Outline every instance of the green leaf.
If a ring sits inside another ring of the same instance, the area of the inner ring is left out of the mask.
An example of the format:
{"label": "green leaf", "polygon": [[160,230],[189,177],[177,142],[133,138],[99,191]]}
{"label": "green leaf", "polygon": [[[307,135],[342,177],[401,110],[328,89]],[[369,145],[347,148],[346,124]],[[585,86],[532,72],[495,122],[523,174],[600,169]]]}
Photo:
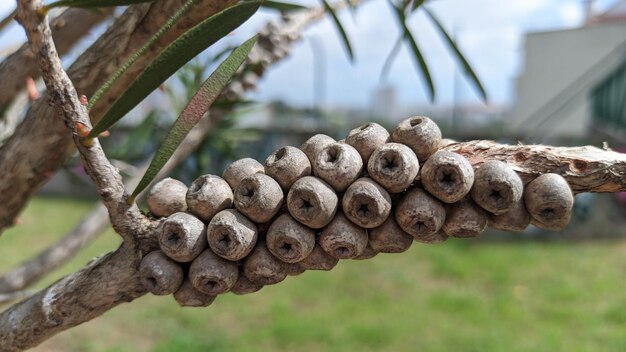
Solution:
{"label": "green leaf", "polygon": [[424,0],[414,0],[412,4],[411,10],[412,12],[416,10],[422,6],[424,2]]}
{"label": "green leaf", "polygon": [[51,9],[57,7],[69,7],[90,8],[109,7],[120,6],[124,6],[147,2],[152,2],[156,0],[60,0],[51,3],[45,6],[46,9]]}
{"label": "green leaf", "polygon": [[265,8],[276,10],[280,11],[282,13],[286,13],[291,11],[308,10],[309,8],[305,6],[297,4],[292,3],[288,3],[276,1],[269,1],[267,0],[262,2],[261,6]]}
{"label": "green leaf", "polygon": [[332,7],[330,6],[326,0],[322,0],[325,9],[331,16],[336,27],[339,32],[341,37],[348,56],[350,61],[354,63],[354,56],[350,41],[347,35],[345,30]]}
{"label": "green leaf", "polygon": [[388,76],[390,70],[393,63],[399,52],[403,40],[403,36],[400,36],[396,41],[385,61],[381,70],[379,81],[384,82]]}
{"label": "green leaf", "polygon": [[169,159],[180,144],[189,132],[199,121],[213,103],[244,61],[252,48],[256,42],[257,37],[255,36],[245,42],[231,53],[217,68],[202,85],[183,110],[167,134],[162,144],[156,152],[154,157],[151,163],[139,184],[128,201],[131,202],[142,190],[146,188]]}
{"label": "green leaf", "polygon": [[390,3],[402,28],[404,38],[408,43],[413,53],[417,65],[418,65],[427,88],[428,97],[431,102],[435,100],[435,90],[431,75],[424,58],[411,32],[406,23],[406,18],[402,8],[398,7],[390,1]]}
{"label": "green leaf", "polygon": [[113,125],[181,67],[208,47],[237,28],[258,10],[261,2],[243,2],[228,8],[214,15],[187,31],[173,42],[134,80],[120,97],[116,100],[90,133],[89,137],[93,138]]}
{"label": "green leaf", "polygon": [[459,62],[463,70],[463,72],[470,81],[473,86],[477,89],[483,101],[488,102],[487,94],[483,86],[478,77],[475,73],[471,66],[465,58],[454,41],[447,32],[438,19],[427,7],[423,7],[424,11],[434,24],[437,29],[441,34],[444,38],[446,43],[450,48]]}

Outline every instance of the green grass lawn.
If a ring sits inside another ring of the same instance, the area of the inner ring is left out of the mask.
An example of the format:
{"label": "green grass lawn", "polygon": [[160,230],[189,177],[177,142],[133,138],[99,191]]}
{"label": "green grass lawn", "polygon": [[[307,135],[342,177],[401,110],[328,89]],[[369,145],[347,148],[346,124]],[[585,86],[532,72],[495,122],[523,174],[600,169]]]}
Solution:
{"label": "green grass lawn", "polygon": [[[407,253],[381,255],[366,261],[343,261],[331,272],[308,272],[247,296],[223,295],[209,308],[179,308],[171,297],[148,296],[110,311],[102,317],[59,335],[40,346],[38,351],[435,351],[626,351],[626,241],[571,243],[520,242],[484,243],[468,240],[452,240],[440,245],[415,244]],[[4,270],[53,241],[91,208],[88,203],[54,199],[36,199],[22,217],[23,224],[4,233],[0,238],[0,269]],[[115,247],[120,241],[113,232],[107,232],[69,264],[57,271],[49,282],[77,268],[95,256]]]}

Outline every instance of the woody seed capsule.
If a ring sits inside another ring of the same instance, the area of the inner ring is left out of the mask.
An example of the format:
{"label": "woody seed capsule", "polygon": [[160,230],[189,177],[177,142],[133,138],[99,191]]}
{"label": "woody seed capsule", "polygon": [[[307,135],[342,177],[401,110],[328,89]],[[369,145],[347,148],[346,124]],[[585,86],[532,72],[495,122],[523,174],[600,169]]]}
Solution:
{"label": "woody seed capsule", "polygon": [[297,264],[306,270],[318,270],[329,271],[335,267],[339,260],[336,258],[326,253],[319,244],[316,244],[312,252],[304,259]]}
{"label": "woody seed capsule", "polygon": [[395,212],[395,218],[398,225],[406,232],[416,238],[426,237],[437,233],[443,225],[446,218],[446,214],[444,206],[442,203],[420,188],[415,188],[408,191],[399,202]]}
{"label": "woody seed capsule", "polygon": [[211,175],[204,175],[197,178],[191,185],[186,195],[186,200],[189,211],[205,222],[210,221],[213,216],[220,211],[232,207],[233,193],[228,183],[223,179],[217,176]]}
{"label": "woody seed capsule", "polygon": [[225,181],[229,184],[232,190],[235,190],[241,181],[245,178],[251,175],[258,173],[264,173],[264,166],[254,159],[250,158],[245,158],[236,161],[230,164],[224,171],[222,176]]}
{"label": "woody seed capsule", "polygon": [[264,174],[258,173],[247,177],[242,180],[235,191],[234,196],[234,202],[235,206],[240,212],[253,221],[259,223],[263,223],[271,220],[281,207],[283,200],[283,192],[279,184],[272,178]]}
{"label": "woody seed capsule", "polygon": [[445,203],[454,203],[464,198],[469,192],[474,182],[474,173],[471,165],[467,159],[460,155],[449,151],[440,150],[431,156],[423,165],[420,174],[423,187],[431,194]]}
{"label": "woody seed capsule", "polygon": [[305,154],[308,158],[312,166],[315,161],[316,157],[323,148],[330,144],[335,143],[335,141],[332,137],[322,134],[316,134],[303,143],[300,148]]}
{"label": "woody seed capsule", "polygon": [[487,224],[487,215],[485,211],[474,203],[469,197],[458,202],[446,206],[447,209],[446,220],[443,226],[444,232],[449,236],[462,238],[475,237],[481,234],[484,230]]}
{"label": "woody seed capsule", "polygon": [[263,285],[256,284],[252,282],[243,274],[243,270],[241,270],[237,281],[233,287],[231,288],[231,292],[237,295],[243,295],[253,293],[258,291],[262,289]]}
{"label": "woody seed capsule", "polygon": [[368,243],[368,239],[366,230],[352,223],[341,213],[337,213],[333,220],[321,233],[319,239],[320,246],[330,255],[338,259],[351,259],[357,257],[363,253]]}
{"label": "woody seed capsule", "polygon": [[429,244],[436,244],[445,242],[449,237],[443,230],[439,230],[437,233],[428,235],[424,235],[414,236],[415,243],[416,242],[417,242]]}
{"label": "woody seed capsule", "polygon": [[367,164],[370,157],[373,152],[384,144],[389,140],[390,136],[387,130],[382,126],[376,123],[367,123],[355,129],[351,130],[346,138],[346,143],[355,148],[360,154],[364,164]]}
{"label": "woody seed capsule", "polygon": [[303,224],[311,228],[318,229],[327,225],[333,218],[337,209],[338,203],[338,198],[334,190],[325,182],[315,177],[307,176],[300,179],[293,184],[287,196],[287,204],[289,212],[294,218]]}
{"label": "woody seed capsule", "polygon": [[484,163],[475,170],[474,183],[471,190],[471,195],[473,199],[479,206],[493,214],[499,215],[507,212],[511,209],[518,203],[522,196],[523,190],[523,184],[520,178],[515,171],[505,163],[497,160],[492,160]]}
{"label": "woody seed capsule", "polygon": [[375,150],[368,161],[368,172],[369,176],[381,185],[390,193],[398,193],[407,189],[415,179],[419,171],[419,163],[416,155],[410,148],[402,144],[396,143],[388,143]]}
{"label": "woody seed capsule", "polygon": [[147,196],[147,203],[149,211],[155,216],[160,217],[166,217],[174,213],[186,211],[187,207],[185,196],[187,191],[186,185],[180,181],[170,178],[165,178],[154,185],[150,190]]}
{"label": "woody seed capsule", "polygon": [[288,214],[281,214],[270,226],[266,236],[266,244],[270,252],[277,258],[286,263],[295,263],[301,261],[309,255],[315,246],[315,232],[311,229],[303,225],[298,222]]}
{"label": "woody seed capsule", "polygon": [[369,244],[374,251],[385,253],[400,253],[406,251],[411,245],[413,241],[413,237],[401,229],[393,217],[389,217],[383,224],[375,228],[369,230]]}
{"label": "woody seed capsule", "polygon": [[248,257],[246,257],[243,263],[243,274],[252,282],[259,285],[270,285],[278,283],[284,280],[287,275],[285,268],[285,264],[272,255],[268,250],[265,242],[258,242],[254,249]]}
{"label": "woody seed capsule", "polygon": [[524,193],[525,205],[531,217],[533,225],[541,228],[555,231],[559,231],[566,227],[570,220],[574,199],[571,189],[565,179],[561,175],[549,173],[540,176],[529,183],[526,187]]}
{"label": "woody seed capsule", "polygon": [[355,260],[365,260],[370,259],[376,256],[379,252],[374,250],[368,243],[363,252],[358,256],[354,258],[351,259]]}
{"label": "woody seed capsule", "polygon": [[238,279],[238,270],[237,263],[226,260],[216,255],[209,248],[200,254],[191,264],[189,271],[189,278],[193,286],[199,291],[208,295],[217,295],[229,291]]}
{"label": "woody seed capsule", "polygon": [[173,295],[176,301],[183,307],[206,307],[212,304],[216,297],[217,296],[212,295],[208,295],[201,292],[196,289],[191,283],[188,279],[184,281],[182,285]]}
{"label": "woody seed capsule", "polygon": [[343,192],[354,181],[358,178],[361,173],[363,167],[363,163],[358,151],[348,144],[334,143],[323,148],[317,156],[312,166],[315,175],[325,181],[338,192]]}
{"label": "woody seed capsule", "polygon": [[488,214],[488,225],[493,228],[498,230],[514,232],[522,232],[530,223],[530,215],[526,209],[523,198],[516,202],[512,209],[505,213],[498,215]]}
{"label": "woody seed capsule", "polygon": [[187,213],[176,213],[169,216],[162,224],[159,235],[159,245],[162,251],[169,257],[178,262],[190,262],[196,258],[207,246],[206,235],[204,223],[194,216]]}
{"label": "woody seed capsule", "polygon": [[167,295],[176,292],[183,282],[184,275],[182,267],[171,259],[166,256],[162,251],[159,250],[148,253],[141,261],[139,271],[140,280],[146,289],[155,295]]}
{"label": "woody seed capsule", "polygon": [[375,182],[368,178],[360,178],[350,185],[343,196],[342,207],[345,216],[351,221],[357,225],[366,228],[373,228],[379,226],[387,219],[391,211],[391,199],[387,191]]}
{"label": "woody seed capsule", "polygon": [[228,260],[235,261],[242,259],[250,253],[256,244],[258,236],[257,226],[243,215],[234,209],[226,209],[216,214],[207,227],[207,235],[208,243],[215,254]]}
{"label": "woody seed capsule", "polygon": [[423,116],[415,116],[404,120],[393,130],[391,140],[395,142],[404,144],[411,148],[415,153],[421,163],[430,157],[429,156],[436,152],[439,147],[441,136],[441,131],[434,121],[427,117]]}
{"label": "woody seed capsule", "polygon": [[265,174],[275,179],[284,191],[288,191],[294,182],[302,177],[310,175],[311,171],[311,167],[308,157],[302,151],[294,147],[288,146],[279,149],[270,155],[265,162]]}

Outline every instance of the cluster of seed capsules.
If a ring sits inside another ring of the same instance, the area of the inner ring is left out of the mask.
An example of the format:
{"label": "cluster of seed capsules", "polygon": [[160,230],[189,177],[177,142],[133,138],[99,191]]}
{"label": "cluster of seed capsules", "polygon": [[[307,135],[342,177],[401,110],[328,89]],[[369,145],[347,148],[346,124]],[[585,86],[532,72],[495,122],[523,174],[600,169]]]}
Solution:
{"label": "cluster of seed capsules", "polygon": [[567,182],[558,174],[543,174],[525,185],[513,169],[502,161],[491,160],[474,166],[463,156],[441,148],[451,143],[442,139],[439,127],[429,117],[417,116],[402,121],[391,134],[379,124],[369,123],[351,131],[345,140],[337,141],[323,134],[314,135],[299,148],[281,147],[267,158],[264,165],[251,158],[238,160],[228,166],[222,176],[202,175],[188,187],[179,181],[169,178],[155,185],[148,194],[148,207],[153,215],[166,218],[158,231],[159,249],[146,255],[140,265],[141,280],[149,291],[158,295],[173,294],[178,303],[184,306],[207,306],[221,293],[247,294],[308,270],[330,270],[342,259],[368,259],[379,253],[398,253],[406,251],[414,241],[425,243],[440,243],[451,237],[476,237],[489,225],[500,230],[521,231],[531,223],[544,229],[561,230],[569,221],[573,204],[573,194]]}

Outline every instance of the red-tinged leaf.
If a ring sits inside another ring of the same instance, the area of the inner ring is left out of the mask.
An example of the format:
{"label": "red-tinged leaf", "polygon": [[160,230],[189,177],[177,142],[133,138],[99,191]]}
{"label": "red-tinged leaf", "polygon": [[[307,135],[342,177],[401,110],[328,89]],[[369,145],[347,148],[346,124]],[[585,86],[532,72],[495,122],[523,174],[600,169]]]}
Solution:
{"label": "red-tinged leaf", "polygon": [[67,7],[90,8],[111,7],[120,6],[124,6],[147,2],[152,2],[156,0],[60,0],[51,3],[45,6],[47,10],[48,9],[59,7]]}

